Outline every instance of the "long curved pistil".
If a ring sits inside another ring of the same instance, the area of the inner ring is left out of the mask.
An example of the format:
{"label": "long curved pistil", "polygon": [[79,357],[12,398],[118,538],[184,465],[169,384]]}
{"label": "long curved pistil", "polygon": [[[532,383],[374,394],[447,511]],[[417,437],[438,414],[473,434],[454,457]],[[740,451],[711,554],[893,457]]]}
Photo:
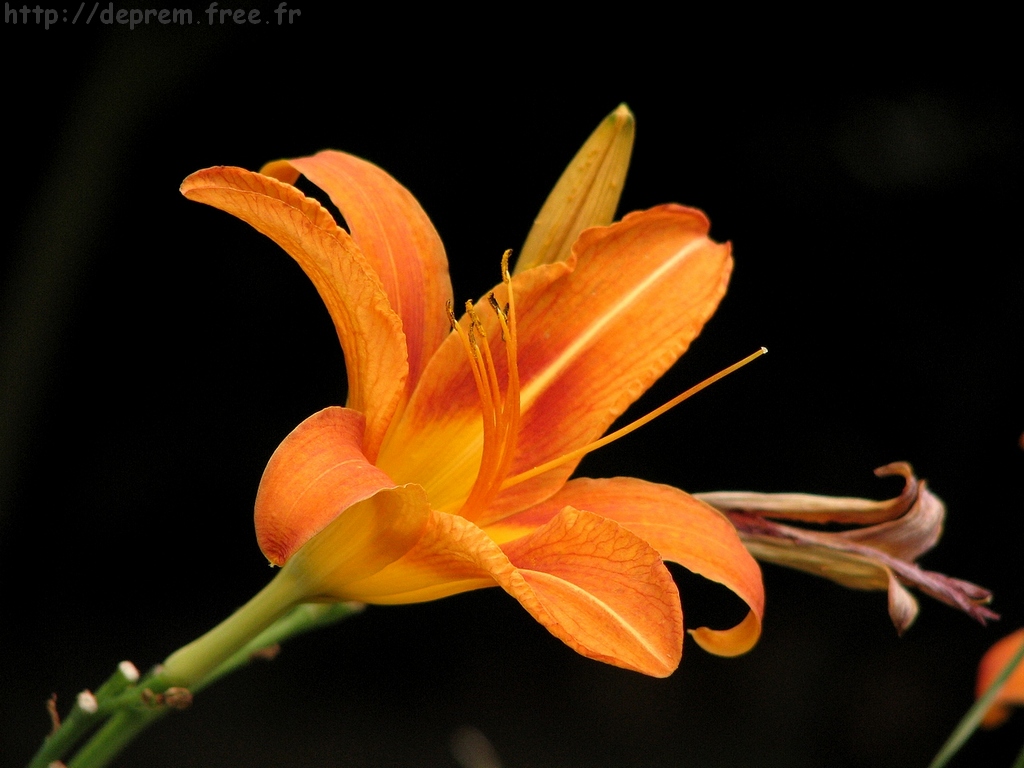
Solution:
{"label": "long curved pistil", "polygon": [[697,384],[664,404],[626,426],[584,446],[531,469],[505,479],[500,486],[500,490],[519,484],[564,464],[578,459],[591,452],[620,439],[650,422],[697,393],[767,353],[767,349],[763,346],[759,350]]}

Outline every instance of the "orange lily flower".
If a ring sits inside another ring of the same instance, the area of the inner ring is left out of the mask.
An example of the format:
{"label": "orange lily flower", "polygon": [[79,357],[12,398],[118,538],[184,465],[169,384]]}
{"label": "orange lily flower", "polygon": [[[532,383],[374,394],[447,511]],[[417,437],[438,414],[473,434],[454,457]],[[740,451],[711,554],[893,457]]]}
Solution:
{"label": "orange lily flower", "polygon": [[[254,507],[258,542],[270,562],[291,572],[304,601],[352,600],[382,604],[420,602],[497,584],[514,597],[549,631],[584,656],[656,676],[671,675],[682,657],[683,618],[677,589],[662,557],[731,588],[749,607],[748,617],[734,628],[691,630],[698,644],[715,654],[734,655],[750,650],[760,633],[764,599],[760,570],[725,515],[678,489],[630,478],[568,480],[579,460],[617,417],[678,359],[711,316],[725,292],[732,265],[730,246],[709,239],[707,217],[693,209],[668,204],[611,221],[632,143],[632,117],[623,106],[605,121],[569,167],[532,230],[525,259],[512,276],[504,259],[501,283],[456,320],[445,252],[434,227],[413,196],[381,168],[337,150],[269,164],[259,174],[233,167],[206,168],[185,179],[183,195],[231,213],[279,243],[310,277],[327,307],[344,350],[348,382],[348,404],[314,413],[287,436],[268,463]],[[326,209],[293,186],[300,173],[327,193],[351,230],[340,228]]]}
{"label": "orange lily flower", "polygon": [[[1024,629],[1019,629],[995,643],[984,655],[979,665],[976,687],[976,696],[981,697],[1021,648],[1024,643]],[[1024,663],[1018,662],[982,719],[981,726],[994,729],[1010,717],[1010,706],[1024,706]]]}

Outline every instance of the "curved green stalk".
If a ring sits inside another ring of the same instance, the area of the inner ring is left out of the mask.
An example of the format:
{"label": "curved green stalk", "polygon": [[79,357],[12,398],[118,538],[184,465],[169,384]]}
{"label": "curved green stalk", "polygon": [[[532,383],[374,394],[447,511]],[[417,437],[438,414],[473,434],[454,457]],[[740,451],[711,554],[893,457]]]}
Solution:
{"label": "curved green stalk", "polygon": [[288,638],[334,623],[361,610],[363,606],[353,603],[325,604],[298,604],[303,591],[286,568],[260,592],[218,626],[169,656],[165,663],[137,684],[125,674],[124,664],[96,693],[93,701],[86,699],[87,709],[77,704],[61,726],[47,737],[28,768],[44,768],[64,758],[89,731],[100,727],[68,763],[68,768],[100,768],[107,765],[144,729],[172,709],[187,706],[193,695],[222,677],[240,668]]}

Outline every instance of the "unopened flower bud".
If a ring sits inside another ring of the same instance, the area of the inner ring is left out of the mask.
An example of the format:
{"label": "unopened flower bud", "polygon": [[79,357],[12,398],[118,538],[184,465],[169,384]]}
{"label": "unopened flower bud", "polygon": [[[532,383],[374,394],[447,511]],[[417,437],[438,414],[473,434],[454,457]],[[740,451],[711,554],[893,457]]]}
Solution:
{"label": "unopened flower bud", "polygon": [[515,273],[537,266],[567,259],[578,235],[586,228],[612,224],[628,170],[635,134],[635,119],[624,103],[602,121],[574,157],[547,198],[530,231],[515,266]]}

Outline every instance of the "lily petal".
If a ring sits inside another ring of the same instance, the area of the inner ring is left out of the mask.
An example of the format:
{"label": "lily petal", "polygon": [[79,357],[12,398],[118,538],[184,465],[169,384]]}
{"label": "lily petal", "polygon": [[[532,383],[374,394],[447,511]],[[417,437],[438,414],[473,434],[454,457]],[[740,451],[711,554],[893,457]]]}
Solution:
{"label": "lily petal", "polygon": [[[682,354],[712,314],[725,291],[732,264],[729,246],[708,239],[708,221],[701,212],[673,204],[627,215],[622,222],[582,233],[569,260],[532,269],[515,276],[512,282],[517,311],[521,417],[517,448],[509,474],[521,473],[592,442]],[[455,509],[468,494],[480,460],[482,441],[477,391],[458,338],[447,339],[433,357],[405,412],[390,433],[379,463],[399,482],[437,483],[444,477],[443,487],[427,488],[435,508],[442,493],[447,509]],[[525,509],[556,491],[575,469],[578,458],[501,492],[483,523]],[[506,375],[500,328],[485,300],[478,307],[500,378]],[[503,284],[493,291],[499,304],[507,302],[507,288]]]}
{"label": "lily petal", "polygon": [[[996,642],[984,655],[979,666],[975,696],[980,697],[988,688],[1024,644],[1024,629],[1020,629]],[[1024,662],[1017,665],[997,695],[993,704],[986,712],[981,723],[983,727],[993,728],[1001,724],[1010,717],[1010,706],[1024,706]]]}
{"label": "lily petal", "polygon": [[615,521],[651,545],[666,560],[678,563],[689,570],[726,586],[746,602],[750,610],[746,619],[734,628],[718,631],[705,627],[691,630],[691,635],[707,651],[724,656],[735,656],[750,650],[759,638],[765,598],[760,568],[744,546],[732,524],[719,512],[678,489],[633,478],[572,479],[553,497],[535,507],[487,527],[488,533],[500,541],[517,535],[520,531],[541,525],[566,505],[586,510]]}
{"label": "lily petal", "polygon": [[912,561],[933,547],[941,536],[946,510],[941,500],[927,489],[925,481],[917,479],[907,462],[895,462],[875,469],[875,476],[882,477],[898,475],[904,477],[904,489],[898,496],[888,500],[876,501],[858,498],[821,496],[804,494],[770,494],[743,492],[714,492],[698,494],[699,498],[718,509],[728,511],[745,511],[761,517],[818,524],[827,523],[845,523],[863,526],[842,532],[841,536],[848,541],[874,547],[895,557]]}
{"label": "lily petal", "polygon": [[413,485],[382,489],[372,496],[345,509],[295,553],[282,570],[294,573],[302,585],[307,601],[336,601],[359,600],[362,593],[357,585],[385,570],[417,546],[431,518],[431,512],[422,488]]}
{"label": "lily petal", "polygon": [[517,599],[542,625],[581,655],[654,676],[667,676],[679,665],[682,643],[682,617],[676,586],[657,552],[644,541],[612,521],[587,512],[565,508],[537,529],[500,547],[479,527],[459,516],[434,512],[419,542],[404,557],[371,578],[348,585],[343,598],[379,603],[419,602],[496,584]]}
{"label": "lily petal", "polygon": [[660,677],[670,675],[680,663],[682,648],[683,620],[677,587],[657,551],[644,540],[608,518],[567,506],[547,523],[530,534],[502,547],[532,590],[536,603],[518,585],[512,592],[538,620],[573,649],[586,656]]}
{"label": "lily petal", "polygon": [[379,281],[359,248],[323,207],[288,184],[240,168],[214,167],[191,174],[180,187],[187,198],[219,208],[246,222],[278,243],[302,268],[314,284],[330,314],[343,348],[348,378],[348,406],[367,416],[363,450],[373,459],[404,393],[408,370],[405,339],[400,320],[391,307]]}
{"label": "lily petal", "polygon": [[337,517],[354,505],[369,498],[381,490],[395,486],[390,478],[370,463],[362,452],[364,417],[354,410],[331,406],[307,418],[288,435],[275,451],[263,473],[255,504],[255,525],[258,542],[265,556],[275,565],[282,565],[310,539],[325,528]]}
{"label": "lily petal", "polygon": [[893,556],[879,549],[848,540],[843,533],[810,531],[782,524],[742,512],[728,512],[728,518],[736,527],[745,545],[757,559],[782,565],[823,577],[854,589],[887,591],[890,617],[898,633],[902,634],[916,618],[919,607],[904,585],[913,586],[941,601],[966,613],[982,624],[1000,616],[985,606],[991,599],[991,592],[972,583],[923,569],[914,563]]}
{"label": "lily petal", "polygon": [[626,105],[622,104],[602,121],[574,157],[547,198],[529,233],[515,266],[515,274],[539,265],[568,260],[573,244],[581,232],[589,227],[611,225],[621,195],[630,160],[635,134],[635,118]]}
{"label": "lily petal", "polygon": [[448,334],[449,326],[444,306],[453,296],[444,247],[430,219],[410,192],[387,173],[370,162],[342,152],[327,150],[308,157],[277,161],[267,164],[261,172],[292,184],[300,173],[326,192],[345,218],[352,237],[380,279],[391,306],[401,319],[408,347],[409,378],[406,387],[411,392],[429,358]]}
{"label": "lily petal", "polygon": [[747,511],[767,518],[819,524],[824,523],[844,523],[869,525],[897,519],[905,515],[917,498],[919,482],[907,462],[895,462],[876,469],[874,473],[879,477],[899,475],[904,478],[904,489],[896,498],[880,501],[851,497],[840,497],[795,493],[777,493],[773,494],[730,491],[711,492],[698,494],[700,498],[718,509]]}
{"label": "lily petal", "polygon": [[[898,462],[875,469],[876,476],[902,475],[905,487],[898,497],[885,501],[793,494],[768,494],[748,492],[716,492],[695,495],[724,513],[736,527],[744,543],[756,558],[801,570],[855,589],[887,591],[890,617],[901,635],[917,617],[918,605],[905,586],[913,586],[939,600],[960,609],[982,624],[999,616],[985,607],[992,593],[969,582],[921,569],[913,560],[933,547],[940,537],[945,514],[944,504],[917,479],[908,463]],[[838,531],[813,530],[774,522],[775,518],[814,523],[874,523]]]}

